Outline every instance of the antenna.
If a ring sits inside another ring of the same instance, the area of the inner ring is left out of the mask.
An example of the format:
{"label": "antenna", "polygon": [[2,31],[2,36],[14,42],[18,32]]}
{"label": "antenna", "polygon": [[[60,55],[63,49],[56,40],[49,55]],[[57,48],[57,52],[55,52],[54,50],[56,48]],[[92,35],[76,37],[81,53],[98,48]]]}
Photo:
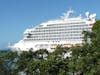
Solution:
{"label": "antenna", "polygon": [[11,43],[9,41],[8,46],[9,47],[11,47]]}
{"label": "antenna", "polygon": [[72,14],[75,12],[71,9],[67,12],[66,16],[67,18]]}
{"label": "antenna", "polygon": [[82,18],[82,14],[81,15],[80,13],[79,18]]}
{"label": "antenna", "polygon": [[74,12],[71,8],[67,13],[63,13],[63,16],[61,16],[62,19],[69,18],[70,15],[74,13]]}

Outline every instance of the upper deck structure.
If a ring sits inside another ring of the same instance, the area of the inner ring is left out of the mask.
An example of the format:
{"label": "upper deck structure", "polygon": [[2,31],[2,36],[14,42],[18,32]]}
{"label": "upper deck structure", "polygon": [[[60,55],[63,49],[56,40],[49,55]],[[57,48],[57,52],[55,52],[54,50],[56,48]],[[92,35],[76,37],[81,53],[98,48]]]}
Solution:
{"label": "upper deck structure", "polygon": [[58,45],[62,45],[64,47],[69,47],[77,45],[81,45],[83,43],[83,39],[84,35],[81,33],[84,31],[91,31],[94,23],[95,23],[96,19],[96,14],[91,14],[88,12],[86,12],[86,18],[84,18],[80,15],[77,17],[72,17],[71,19],[70,15],[72,15],[74,11],[72,10],[70,10],[58,19],[54,20],[52,20],[42,23],[41,24],[36,26],[36,27],[30,29],[26,29],[24,33],[24,38],[17,43],[10,47],[16,50],[20,50],[21,51],[25,50],[26,51],[30,49],[33,49],[31,50],[35,51],[39,49],[47,49],[49,51],[53,51],[56,47]]}

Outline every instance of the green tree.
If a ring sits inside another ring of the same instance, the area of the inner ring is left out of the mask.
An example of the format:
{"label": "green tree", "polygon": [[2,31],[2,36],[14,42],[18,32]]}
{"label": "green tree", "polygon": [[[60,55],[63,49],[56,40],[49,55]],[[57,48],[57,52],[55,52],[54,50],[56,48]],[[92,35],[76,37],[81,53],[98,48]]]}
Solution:
{"label": "green tree", "polygon": [[17,52],[14,52],[10,51],[0,57],[0,74],[3,75],[13,75],[14,69],[15,69],[15,65],[17,54]]}
{"label": "green tree", "polygon": [[[84,38],[85,42],[83,45],[84,46],[79,46],[73,47],[71,48],[72,52],[72,57],[71,57],[69,65],[70,73],[77,74],[82,75],[80,74],[89,75],[97,75],[98,74],[99,75],[100,74],[99,70],[100,72],[100,63],[99,65],[100,59],[100,32],[99,34],[100,30],[100,20],[98,21],[94,24],[93,30],[94,31],[90,32],[85,31],[83,32],[85,36]],[[91,38],[91,43],[87,43],[87,38]]]}

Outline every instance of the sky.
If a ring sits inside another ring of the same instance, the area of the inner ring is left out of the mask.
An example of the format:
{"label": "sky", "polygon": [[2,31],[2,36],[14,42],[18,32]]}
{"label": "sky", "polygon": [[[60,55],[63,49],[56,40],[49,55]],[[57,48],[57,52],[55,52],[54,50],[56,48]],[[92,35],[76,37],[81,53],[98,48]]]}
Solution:
{"label": "sky", "polygon": [[24,33],[25,29],[35,27],[35,26],[41,24],[39,23],[45,22],[51,19],[56,19],[60,17],[63,13],[67,12],[70,8],[74,10],[75,11],[74,16],[79,16],[77,15],[82,14],[84,17],[85,12],[88,11],[92,14],[95,13],[97,14],[97,19],[100,19],[100,15],[99,13],[100,7],[99,9],[100,5],[100,0],[0,0],[0,49],[2,49],[7,48],[8,44],[9,43],[13,44],[17,42],[22,39],[23,39],[23,31]]}

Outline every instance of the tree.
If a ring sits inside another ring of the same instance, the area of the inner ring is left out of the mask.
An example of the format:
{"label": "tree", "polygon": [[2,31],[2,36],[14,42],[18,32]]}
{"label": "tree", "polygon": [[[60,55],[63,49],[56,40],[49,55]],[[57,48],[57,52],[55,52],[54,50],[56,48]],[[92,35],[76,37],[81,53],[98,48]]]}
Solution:
{"label": "tree", "polygon": [[[83,34],[84,32],[85,38],[84,36],[85,42],[82,46],[71,47],[73,48],[71,48],[72,52],[72,56],[69,64],[70,73],[77,74],[82,75],[80,74],[87,75],[97,75],[98,74],[99,75],[100,74],[99,70],[100,72],[100,63],[99,65],[100,59],[100,20],[98,21],[94,24],[93,31],[91,32],[84,31]],[[87,38],[91,38],[91,43],[87,43]]]}
{"label": "tree", "polygon": [[10,51],[0,57],[0,74],[5,75],[13,75],[13,74],[15,67],[15,63],[17,55],[17,52],[14,52]]}

